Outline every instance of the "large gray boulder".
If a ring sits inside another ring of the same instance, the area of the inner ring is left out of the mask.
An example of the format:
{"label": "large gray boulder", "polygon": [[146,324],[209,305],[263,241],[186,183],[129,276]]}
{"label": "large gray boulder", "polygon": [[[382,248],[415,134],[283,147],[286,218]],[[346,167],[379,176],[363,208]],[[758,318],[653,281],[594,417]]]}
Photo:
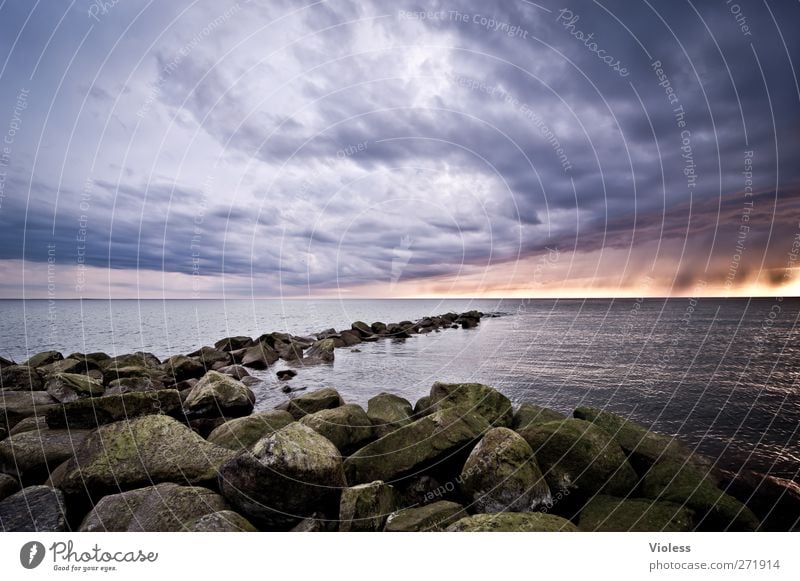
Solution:
{"label": "large gray boulder", "polygon": [[262,342],[257,343],[257,344],[247,348],[243,351],[242,355],[238,362],[242,365],[254,369],[265,369],[274,363],[279,359],[278,353],[268,345]]}
{"label": "large gray boulder", "polygon": [[213,430],[207,438],[209,442],[231,450],[239,450],[251,448],[256,442],[295,421],[293,417],[288,412],[280,410],[272,410],[243,417],[229,420]]}
{"label": "large gray boulder", "polygon": [[7,532],[63,532],[68,530],[64,498],[62,492],[47,486],[30,486],[0,501],[0,531]]}
{"label": "large gray boulder", "polygon": [[400,476],[411,474],[447,457],[460,453],[467,454],[474,443],[488,428],[488,424],[483,417],[460,408],[447,408],[406,425],[371,443],[358,450],[345,461],[345,468],[349,483],[355,484],[381,480],[389,482]]}
{"label": "large gray boulder", "polygon": [[355,449],[373,437],[373,426],[366,412],[359,406],[355,404],[348,404],[331,409],[327,409],[304,416],[299,421],[303,424],[313,429],[331,441],[341,453],[345,453]]}
{"label": "large gray boulder", "polygon": [[472,383],[466,383],[452,384],[435,382],[431,388],[430,397],[431,409],[438,410],[454,407],[464,408],[483,416],[491,426],[511,427],[513,418],[513,410],[510,400],[505,396],[493,388],[482,384]]}
{"label": "large gray boulder", "polygon": [[544,513],[499,513],[495,514],[478,514],[463,518],[445,529],[450,532],[578,532],[578,528],[567,519],[555,515]]}
{"label": "large gray boulder", "polygon": [[552,421],[556,421],[566,419],[564,415],[551,409],[528,403],[523,403],[515,413],[513,420],[513,430],[520,430],[532,425],[538,425]]}
{"label": "large gray boulder", "polygon": [[80,446],[88,434],[88,430],[58,430],[45,429],[18,433],[0,441],[0,471],[15,475],[24,481],[41,483],[49,477],[50,472],[54,470],[63,462],[72,457],[76,448]]}
{"label": "large gray boulder", "polygon": [[341,489],[346,486],[340,453],[331,442],[307,426],[295,422],[258,441],[250,451],[242,451],[222,466],[219,475],[219,487],[223,495],[236,510],[255,524],[268,530],[285,530],[302,519],[311,516],[315,511],[332,512],[338,508]]}
{"label": "large gray boulder", "polygon": [[132,377],[117,379],[110,382],[106,390],[105,395],[119,395],[134,392],[145,392],[162,390],[166,388],[162,382],[147,376],[141,377]]}
{"label": "large gray boulder", "polygon": [[312,414],[325,409],[332,409],[345,404],[340,394],[335,389],[329,388],[324,388],[295,397],[276,407],[278,409],[288,411],[295,419],[299,419],[308,414]]}
{"label": "large gray boulder", "polygon": [[206,488],[194,486],[183,486],[172,483],[162,483],[157,485],[128,491],[103,497],[86,516],[78,529],[85,532],[176,532],[191,529],[200,517],[230,508],[220,495]]}
{"label": "large gray boulder", "polygon": [[22,364],[34,368],[41,367],[64,359],[63,355],[57,351],[45,351],[32,356]]}
{"label": "large gray boulder", "polygon": [[25,365],[10,365],[0,369],[0,389],[9,390],[39,391],[44,389],[42,378],[36,369]]}
{"label": "large gray boulder", "polygon": [[369,399],[368,404],[367,414],[373,425],[377,436],[381,437],[393,431],[402,426],[412,422],[413,410],[409,401],[397,395],[388,393],[382,393]]}
{"label": "large gray boulder", "polygon": [[45,389],[53,398],[62,403],[72,402],[84,398],[101,396],[104,392],[105,388],[100,381],[95,380],[85,375],[69,373],[56,373],[49,378],[45,385]]}
{"label": "large gray boulder", "polygon": [[11,429],[24,418],[35,416],[44,416],[48,410],[54,407],[58,402],[54,399],[45,391],[0,391],[0,423],[4,424],[6,429]]}
{"label": "large gray boulder", "polygon": [[550,492],[530,446],[520,435],[507,428],[493,428],[487,432],[471,453],[462,470],[460,479],[462,492],[470,501],[470,508],[479,513],[518,512],[530,512],[541,506],[548,506],[551,502]]}
{"label": "large gray boulder", "polygon": [[461,519],[468,516],[461,505],[454,502],[441,500],[424,506],[404,509],[393,513],[387,519],[384,531],[389,532],[418,532],[441,531]]}
{"label": "large gray boulder", "polygon": [[162,368],[171,380],[176,383],[189,379],[202,377],[206,372],[206,366],[197,358],[184,355],[176,355],[166,360],[162,365]]}
{"label": "large gray boulder", "polygon": [[253,410],[255,402],[255,394],[241,382],[227,375],[214,371],[208,371],[192,389],[184,403],[184,407],[188,416],[193,417],[239,417],[249,415]]}
{"label": "large gray boulder", "polygon": [[340,503],[339,520],[339,530],[346,532],[356,531],[375,532],[383,530],[387,518],[395,509],[395,495],[393,487],[380,481],[370,482],[343,489]]}
{"label": "large gray boulder", "polygon": [[220,466],[233,457],[236,453],[210,443],[176,420],[165,415],[150,415],[139,418],[104,425],[92,431],[76,450],[76,454],[52,475],[52,483],[70,496],[87,494],[94,499],[110,494],[163,482],[186,484],[212,483],[216,480]]}
{"label": "large gray boulder", "polygon": [[599,493],[624,497],[632,493],[637,483],[637,476],[622,450],[607,433],[591,423],[575,419],[567,419],[526,427],[519,432],[532,448],[541,469],[553,494],[568,494],[576,492],[580,495],[593,496]]}
{"label": "large gray boulder", "polygon": [[335,343],[334,339],[324,339],[314,342],[304,355],[302,360],[304,364],[323,363],[332,363],[335,357],[334,353],[335,349]]}
{"label": "large gray boulder", "polygon": [[179,416],[182,408],[180,393],[172,388],[163,390],[142,392],[131,392],[118,395],[106,395],[102,397],[83,399],[57,406],[49,410],[46,416],[47,425],[52,428],[92,428],[102,425],[143,416],[160,414],[174,416]]}

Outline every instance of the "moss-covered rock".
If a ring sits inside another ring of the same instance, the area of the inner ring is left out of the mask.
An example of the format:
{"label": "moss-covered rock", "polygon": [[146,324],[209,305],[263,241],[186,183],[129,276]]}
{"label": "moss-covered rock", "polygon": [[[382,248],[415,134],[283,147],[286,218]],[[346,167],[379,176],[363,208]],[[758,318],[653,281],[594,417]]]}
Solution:
{"label": "moss-covered rock", "polygon": [[637,476],[621,449],[606,432],[589,422],[575,419],[567,419],[526,427],[519,432],[531,447],[553,494],[578,492],[586,497],[601,493],[618,496],[626,496],[633,491],[637,483]]}
{"label": "moss-covered rock", "polygon": [[303,357],[303,362],[306,364],[321,363],[333,363],[335,356],[335,340],[331,338],[315,341],[308,350]]}
{"label": "moss-covered rock", "polygon": [[104,425],[91,432],[77,449],[75,456],[53,475],[52,483],[69,495],[82,495],[86,493],[95,499],[122,491],[164,482],[172,482],[184,484],[201,484],[215,481],[221,465],[234,456],[234,452],[207,442],[184,425],[172,418],[162,415],[150,415],[139,418]]}
{"label": "moss-covered rock", "polygon": [[206,488],[193,486],[182,486],[172,483],[163,483],[157,485],[105,496],[96,505],[84,518],[78,530],[86,532],[175,532],[190,529],[200,517],[230,508],[224,499],[218,494]]}
{"label": "moss-covered rock", "polygon": [[206,366],[197,357],[189,357],[185,355],[176,355],[166,360],[162,365],[162,368],[169,378],[175,383],[189,379],[202,377],[207,371]]}
{"label": "moss-covered rock", "polygon": [[276,409],[281,409],[289,412],[295,419],[299,419],[308,414],[312,414],[325,409],[332,409],[345,404],[340,394],[335,389],[329,388],[324,388],[295,397],[276,407]]}
{"label": "moss-covered rock", "polygon": [[696,525],[693,511],[679,504],[668,502],[656,502],[644,499],[623,499],[598,494],[586,504],[580,514],[579,521],[579,528],[584,531],[625,532],[685,532],[692,531]]}
{"label": "moss-covered rock", "polygon": [[532,425],[537,425],[553,421],[557,421],[567,419],[564,415],[551,409],[528,403],[523,403],[515,413],[513,419],[513,430],[520,430]]}
{"label": "moss-covered rock", "polygon": [[462,492],[470,503],[470,508],[479,513],[520,512],[532,511],[541,506],[550,504],[551,498],[549,489],[534,457],[533,450],[522,437],[510,429],[501,427],[490,429],[472,451],[462,469],[460,479]]}
{"label": "moss-covered rock", "polygon": [[104,395],[118,395],[135,392],[144,392],[162,390],[166,388],[162,382],[147,376],[141,377],[133,377],[117,379],[110,381]]}
{"label": "moss-covered rock", "polygon": [[57,351],[47,351],[36,354],[22,364],[34,368],[41,367],[64,359],[63,355]]}
{"label": "moss-covered rock", "polygon": [[15,475],[24,481],[42,483],[57,466],[72,456],[75,448],[81,444],[88,434],[88,430],[55,430],[46,429],[18,433],[0,441],[0,471]]}
{"label": "moss-covered rock", "polygon": [[381,437],[393,431],[402,426],[412,422],[413,409],[410,403],[405,399],[394,394],[386,393],[382,393],[369,399],[368,402],[367,414],[373,425],[377,436]]}
{"label": "moss-covered rock", "polygon": [[263,342],[259,342],[254,345],[243,350],[240,357],[234,354],[234,359],[243,366],[255,369],[266,369],[280,358],[278,353],[270,346]]}
{"label": "moss-covered rock", "polygon": [[429,394],[418,399],[415,404],[413,410],[413,415],[415,419],[419,418],[432,413],[431,404],[431,399]]}
{"label": "moss-covered rock", "polygon": [[347,532],[363,531],[382,531],[387,518],[395,509],[396,505],[395,495],[393,487],[381,481],[370,482],[343,489],[340,503],[339,518],[339,530]]}
{"label": "moss-covered rock", "polygon": [[242,451],[220,468],[219,487],[223,495],[235,509],[254,523],[268,530],[284,530],[316,511],[332,511],[338,508],[341,489],[346,486],[340,453],[331,442],[310,428],[294,421],[280,430],[258,441],[250,451]]}
{"label": "moss-covered rock", "polygon": [[0,372],[0,389],[9,390],[39,391],[44,389],[42,378],[36,369],[32,367],[24,365],[12,365],[1,368]]}
{"label": "moss-covered rock", "polygon": [[578,532],[578,528],[568,520],[558,516],[545,513],[510,513],[486,514],[478,514],[460,519],[445,530],[451,532]]}
{"label": "moss-covered rock", "polygon": [[388,482],[397,477],[415,472],[445,457],[461,452],[467,454],[472,445],[488,428],[488,424],[482,416],[459,407],[445,409],[415,421],[363,447],[348,458],[344,463],[349,483],[354,484],[382,480]]}
{"label": "moss-covered rock", "polygon": [[404,509],[393,513],[388,517],[384,530],[388,532],[418,532],[441,531],[462,518],[468,516],[461,505],[451,501],[439,501],[423,506]]}
{"label": "moss-covered rock", "polygon": [[0,501],[0,532],[63,532],[68,530],[64,497],[62,492],[47,486],[29,486]]}
{"label": "moss-covered rock", "polygon": [[241,515],[231,510],[222,510],[202,516],[186,526],[184,530],[192,532],[258,532],[254,525]]}
{"label": "moss-covered rock", "polygon": [[470,410],[482,416],[491,426],[511,427],[513,416],[513,409],[509,399],[493,388],[482,384],[472,383],[466,383],[452,384],[435,382],[431,388],[430,399],[432,409],[437,411],[453,407],[458,407]]}
{"label": "moss-covered rock", "polygon": [[46,416],[47,425],[52,428],[92,428],[102,425],[143,416],[160,414],[174,416],[179,416],[181,412],[181,400],[179,392],[173,389],[166,389],[157,391],[141,392],[132,392],[119,395],[106,395],[102,397],[83,399],[67,403],[50,409]]}
{"label": "moss-covered rock", "polygon": [[719,489],[706,470],[691,463],[682,463],[668,460],[656,463],[645,475],[641,484],[642,496],[653,500],[673,502],[687,507],[696,512],[699,530],[720,531],[728,530],[743,531],[753,531],[758,529],[760,523],[753,513],[741,502]]}
{"label": "moss-covered rock", "polygon": [[58,402],[54,399],[45,391],[26,391],[0,391],[0,423],[4,424],[5,429],[9,430],[23,419],[28,417],[46,414],[48,410],[55,406]]}
{"label": "moss-covered rock", "polygon": [[62,403],[72,402],[83,398],[94,397],[103,395],[105,388],[101,382],[90,378],[84,375],[69,373],[56,373],[49,378],[45,385],[46,390],[53,398]]}
{"label": "moss-covered rock", "polygon": [[208,371],[192,389],[184,402],[184,407],[188,416],[197,418],[202,417],[239,417],[249,415],[253,410],[256,398],[252,390],[239,381],[227,375],[214,371]]}
{"label": "moss-covered rock", "polygon": [[280,410],[271,410],[236,419],[229,420],[213,430],[208,437],[208,441],[225,448],[232,450],[239,450],[251,448],[256,442],[295,421],[293,417],[288,412]]}
{"label": "moss-covered rock", "polygon": [[373,425],[363,408],[354,404],[347,404],[336,408],[323,410],[302,417],[299,422],[313,429],[328,439],[343,453],[354,450],[373,437]]}

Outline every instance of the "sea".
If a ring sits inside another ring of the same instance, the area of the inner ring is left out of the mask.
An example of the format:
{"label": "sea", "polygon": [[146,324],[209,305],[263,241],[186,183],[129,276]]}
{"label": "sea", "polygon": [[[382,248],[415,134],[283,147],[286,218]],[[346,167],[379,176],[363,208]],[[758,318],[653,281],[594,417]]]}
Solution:
{"label": "sea", "polygon": [[[295,390],[335,387],[348,402],[363,404],[379,392],[392,392],[414,401],[428,393],[433,382],[478,382],[494,386],[517,404],[530,401],[569,415],[578,406],[595,406],[627,416],[658,432],[674,436],[727,469],[746,468],[800,481],[800,346],[798,334],[800,298],[753,298],[553,300],[356,300],[0,300],[0,356],[20,362],[39,351],[55,349],[65,353],[103,351],[113,355],[146,350],[162,358],[191,351],[230,335],[256,336],[276,330],[304,336],[330,328],[344,329],[356,320],[394,322],[474,309],[503,316],[483,319],[476,329],[455,329],[337,349],[334,363],[297,368],[298,375],[288,383]],[[264,381],[255,387],[258,409],[270,409],[287,398],[274,372],[289,366],[281,362],[269,370],[252,372]]]}

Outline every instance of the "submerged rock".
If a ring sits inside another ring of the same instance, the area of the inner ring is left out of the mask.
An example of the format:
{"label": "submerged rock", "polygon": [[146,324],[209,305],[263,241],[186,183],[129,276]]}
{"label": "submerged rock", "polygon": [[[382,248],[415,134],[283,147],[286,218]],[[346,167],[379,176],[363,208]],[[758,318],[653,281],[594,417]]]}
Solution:
{"label": "submerged rock", "polygon": [[338,506],[341,489],[346,486],[340,453],[331,442],[307,426],[295,422],[257,442],[250,451],[242,451],[220,468],[219,487],[223,495],[235,509],[253,522],[267,529],[286,529],[316,511],[335,510]]}
{"label": "submerged rock", "polygon": [[584,531],[611,532],[688,532],[695,529],[695,515],[691,510],[682,505],[669,502],[657,502],[641,499],[625,499],[600,495],[593,497],[584,507],[579,516],[579,528]]}
{"label": "submerged rock", "polygon": [[290,380],[296,376],[297,376],[297,372],[293,370],[281,370],[276,373],[276,375],[279,380],[286,381]]}
{"label": "submerged rock", "polygon": [[410,403],[405,399],[397,395],[384,392],[369,399],[368,404],[367,414],[373,425],[377,436],[381,437],[393,431],[402,426],[412,422],[413,409]]}
{"label": "submerged rock", "polygon": [[252,447],[256,442],[295,421],[289,412],[278,410],[273,410],[227,421],[212,431],[208,437],[209,442],[231,450],[240,450]]}
{"label": "submerged rock", "polygon": [[463,518],[468,516],[461,505],[451,501],[439,501],[424,506],[404,509],[393,513],[388,517],[384,530],[388,532],[424,532],[445,530],[448,526]]}
{"label": "submerged rock", "polygon": [[486,514],[478,514],[463,518],[445,529],[450,532],[578,532],[578,528],[568,520],[558,516],[545,513],[510,513]]}
{"label": "submerged rock", "polygon": [[430,397],[431,407],[436,411],[457,406],[470,410],[484,417],[489,424],[495,426],[510,427],[513,419],[513,412],[510,400],[492,387],[475,383],[468,383],[452,384],[435,382],[431,388]]}
{"label": "submerged rock", "polygon": [[393,487],[385,484],[381,480],[346,488],[342,492],[339,515],[339,530],[347,532],[355,531],[374,532],[382,530],[389,514],[395,510],[395,496]]}
{"label": "submerged rock", "polygon": [[32,486],[23,489],[0,501],[0,531],[9,532],[63,532],[68,530],[65,504],[62,492],[47,486]]}
{"label": "submerged rock", "polygon": [[530,446],[520,435],[507,428],[493,428],[487,432],[470,454],[461,472],[461,489],[471,503],[469,507],[480,513],[517,512],[530,512],[541,506],[548,506],[551,501],[550,491],[540,470]]}

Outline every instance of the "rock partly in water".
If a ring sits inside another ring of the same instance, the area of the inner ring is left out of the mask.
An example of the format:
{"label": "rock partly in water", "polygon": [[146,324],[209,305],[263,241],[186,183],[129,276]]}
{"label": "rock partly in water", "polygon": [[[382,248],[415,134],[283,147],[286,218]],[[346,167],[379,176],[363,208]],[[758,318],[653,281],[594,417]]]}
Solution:
{"label": "rock partly in water", "polygon": [[589,500],[580,513],[579,528],[584,531],[596,532],[689,532],[695,528],[695,515],[691,510],[679,504],[641,499],[623,499],[602,495],[598,495]]}
{"label": "rock partly in water", "polygon": [[164,483],[107,496],[102,498],[83,520],[79,530],[85,532],[177,532],[188,529],[198,518],[229,508],[224,499],[218,494],[206,488],[194,486],[182,486],[172,483]]}
{"label": "rock partly in water", "polygon": [[52,476],[53,485],[61,489],[69,496],[86,494],[95,499],[122,491],[164,482],[187,484],[213,483],[217,478],[219,467],[234,456],[234,452],[207,442],[187,427],[174,419],[163,415],[150,415],[131,420],[112,423],[102,426],[91,432],[77,449],[75,457],[71,459]]}
{"label": "rock partly in water", "polygon": [[568,520],[555,515],[544,513],[510,513],[486,514],[478,514],[463,518],[445,529],[450,532],[578,532],[578,528]]}
{"label": "rock partly in water", "polygon": [[214,371],[208,371],[192,389],[184,402],[184,406],[187,416],[194,418],[233,417],[239,417],[248,415],[252,412],[255,402],[255,395],[249,388],[239,381],[227,375]]}
{"label": "rock partly in water", "polygon": [[275,408],[287,411],[297,420],[308,414],[314,413],[326,409],[332,409],[345,404],[340,394],[335,389],[329,388],[324,388],[290,399]]}
{"label": "rock partly in water", "polygon": [[293,370],[287,370],[281,370],[276,373],[277,378],[282,381],[286,381],[290,380],[296,376],[297,372]]}
{"label": "rock partly in water", "polygon": [[103,395],[105,388],[100,381],[98,381],[84,375],[68,373],[57,373],[48,380],[45,386],[46,390],[53,398],[62,403],[72,402],[84,398],[95,397]]}
{"label": "rock partly in water", "polygon": [[690,463],[683,463],[667,460],[656,463],[645,475],[641,484],[642,496],[654,500],[672,502],[692,509],[696,513],[699,530],[716,531],[756,531],[760,524],[757,518],[743,503],[719,489],[706,470]]}
{"label": "rock partly in water", "polygon": [[262,342],[260,342],[253,346],[246,348],[238,362],[242,365],[254,369],[266,369],[278,360],[279,356],[277,352],[269,346]]}
{"label": "rock partly in water", "polygon": [[418,471],[445,457],[459,453],[468,454],[472,446],[489,427],[485,419],[479,415],[460,408],[448,408],[412,422],[363,447],[348,458],[344,464],[350,484],[364,483],[379,480],[389,482],[398,477]]}
{"label": "rock partly in water", "polygon": [[341,497],[339,516],[339,531],[352,532],[358,531],[367,532],[375,532],[383,530],[387,517],[396,509],[394,488],[381,481],[377,481],[359,485],[343,489]]}
{"label": "rock partly in water", "polygon": [[334,352],[335,348],[335,343],[334,339],[325,339],[314,342],[305,354],[302,360],[304,364],[324,363],[332,363],[335,358]]}
{"label": "rock partly in water", "polygon": [[550,491],[540,470],[530,446],[519,434],[507,428],[493,428],[487,432],[470,454],[462,470],[460,479],[462,492],[470,502],[470,508],[480,513],[517,512],[528,512],[551,503]]}
{"label": "rock partly in water", "polygon": [[394,394],[386,393],[382,393],[369,399],[368,404],[367,414],[373,425],[377,436],[382,437],[391,432],[405,425],[410,424],[413,420],[413,410],[411,404],[405,399]]}
{"label": "rock partly in water", "polygon": [[404,509],[393,513],[388,517],[384,530],[388,532],[418,532],[441,531],[461,519],[468,516],[461,505],[451,501],[438,501],[424,506]]}
{"label": "rock partly in water", "polygon": [[564,415],[551,409],[528,403],[523,403],[515,413],[513,419],[513,430],[520,430],[532,425],[537,425],[553,421],[557,421],[567,419]]}
{"label": "rock partly in water", "polygon": [[351,329],[359,334],[362,338],[372,336],[373,332],[371,327],[365,323],[361,321],[357,321],[351,324]]}
{"label": "rock partly in water", "polygon": [[208,441],[222,447],[232,450],[248,449],[261,439],[269,435],[295,421],[289,412],[278,410],[271,410],[227,421],[212,431],[208,437]]}
{"label": "rock partly in water", "polygon": [[340,491],[346,486],[340,453],[331,442],[307,426],[295,422],[256,442],[251,451],[242,451],[222,466],[219,475],[219,487],[223,495],[236,510],[257,525],[268,530],[285,530],[318,510],[325,512],[338,510]]}
{"label": "rock partly in water", "polygon": [[431,388],[430,397],[431,406],[435,411],[453,407],[465,408],[481,415],[491,426],[510,427],[513,419],[513,410],[510,400],[492,387],[475,383],[468,383],[452,384],[435,382]]}
{"label": "rock partly in water", "polygon": [[65,504],[62,492],[47,486],[32,486],[23,489],[0,501],[0,531],[9,532],[63,532],[68,530]]}
{"label": "rock partly in water", "polygon": [[540,467],[544,474],[553,495],[576,493],[590,497],[600,493],[623,497],[629,495],[636,487],[637,477],[621,449],[608,434],[590,422],[574,419],[566,419],[523,428],[520,433],[532,448]]}
{"label": "rock partly in water", "polygon": [[176,355],[166,360],[161,366],[169,378],[173,380],[172,383],[177,383],[189,379],[202,377],[206,372],[206,367],[198,358],[190,357],[183,355]]}
{"label": "rock partly in water", "polygon": [[370,419],[360,406],[353,404],[349,404],[330,409],[323,410],[302,417],[299,421],[318,432],[332,442],[340,452],[347,453],[358,448],[373,437],[373,428]]}
{"label": "rock partly in water", "polygon": [[10,436],[0,442],[0,471],[15,475],[23,481],[38,484],[46,480],[51,472],[60,464],[73,456],[74,451],[85,439],[88,434],[88,430],[57,430],[46,429],[25,432]]}
{"label": "rock partly in water", "polygon": [[781,532],[800,530],[800,484],[792,480],[771,476],[748,470],[742,470],[738,473],[726,472],[721,473],[723,480],[719,487],[724,491],[742,502],[751,509],[761,522],[759,530]]}
{"label": "rock partly in water", "polygon": [[106,395],[102,397],[83,399],[54,407],[47,412],[46,419],[48,426],[52,428],[92,428],[102,425],[143,416],[159,414],[178,416],[181,412],[181,400],[179,392],[173,389],[165,389],[157,391],[133,392],[118,395]]}

